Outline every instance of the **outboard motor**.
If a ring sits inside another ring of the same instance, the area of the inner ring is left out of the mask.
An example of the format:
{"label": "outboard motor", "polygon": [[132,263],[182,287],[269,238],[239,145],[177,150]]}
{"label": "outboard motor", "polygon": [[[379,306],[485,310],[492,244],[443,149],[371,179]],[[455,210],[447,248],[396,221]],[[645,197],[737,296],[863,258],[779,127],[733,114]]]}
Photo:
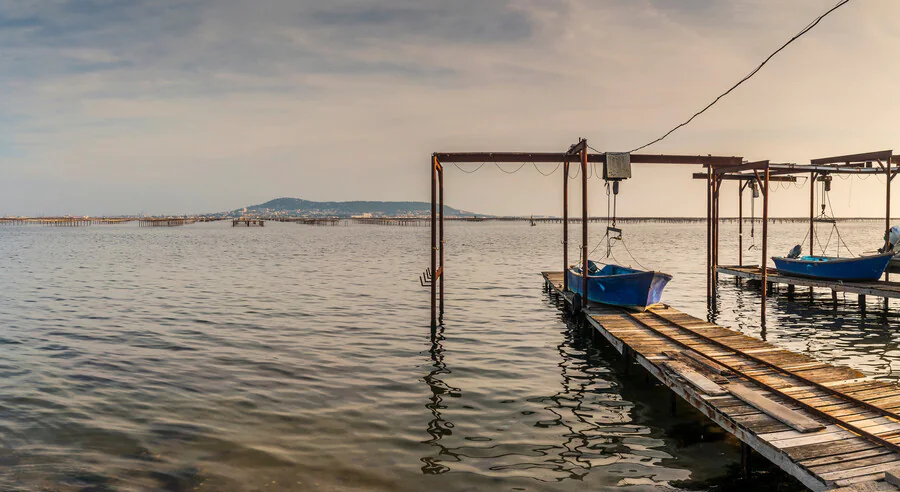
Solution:
{"label": "outboard motor", "polygon": [[889,252],[900,253],[900,226],[892,226],[886,235],[885,240],[885,246],[878,251],[882,253]]}
{"label": "outboard motor", "polygon": [[801,254],[802,250],[801,245],[798,244],[793,247],[790,251],[787,256],[787,258],[794,259],[799,258]]}

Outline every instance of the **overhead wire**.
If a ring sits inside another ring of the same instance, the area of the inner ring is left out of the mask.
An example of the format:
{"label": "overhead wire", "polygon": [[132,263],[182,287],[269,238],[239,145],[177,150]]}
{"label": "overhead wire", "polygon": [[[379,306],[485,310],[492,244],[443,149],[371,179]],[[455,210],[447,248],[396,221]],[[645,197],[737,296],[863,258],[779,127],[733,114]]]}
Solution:
{"label": "overhead wire", "polygon": [[495,163],[496,167],[506,174],[514,174],[518,172],[524,167],[526,163],[523,162],[516,170],[511,172],[506,170],[501,167],[499,163]]}
{"label": "overhead wire", "polygon": [[538,173],[546,177],[550,176],[556,172],[560,167],[562,163],[557,163],[557,167],[552,171],[551,172],[546,174],[540,170],[535,162],[532,162],[533,165]]}
{"label": "overhead wire", "polygon": [[710,103],[700,110],[695,113],[685,121],[679,124],[661,136],[653,140],[630,151],[631,152],[636,152],[661,141],[679,129],[691,123],[694,119],[708,110],[720,100],[752,77],[758,72],[775,56],[789,45],[812,29],[823,19],[828,15],[850,1],[851,0],[842,0],[824,13],[817,17],[798,33],[790,39],[766,58],[754,69],[723,93],[718,96]]}
{"label": "overhead wire", "polygon": [[479,170],[485,165],[485,162],[482,162],[478,167],[471,171],[467,171],[459,166],[458,163],[453,162],[455,163],[452,164],[459,170],[467,174],[471,174],[478,171]]}

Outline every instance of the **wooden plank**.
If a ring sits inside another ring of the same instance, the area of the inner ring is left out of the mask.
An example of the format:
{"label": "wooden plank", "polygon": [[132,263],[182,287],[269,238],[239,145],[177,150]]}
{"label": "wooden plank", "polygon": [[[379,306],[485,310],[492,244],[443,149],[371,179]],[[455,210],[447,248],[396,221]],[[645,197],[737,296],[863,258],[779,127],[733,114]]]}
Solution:
{"label": "wooden plank", "polygon": [[896,468],[893,468],[885,471],[885,481],[890,484],[896,486],[900,486],[900,467]]}
{"label": "wooden plank", "polygon": [[729,385],[729,391],[738,398],[766,413],[800,432],[807,433],[823,430],[825,426],[808,417],[766,397],[757,391],[739,384],[733,383]]}
{"label": "wooden plank", "polygon": [[895,460],[885,463],[881,463],[844,470],[820,474],[824,480],[834,480],[834,481],[878,473],[882,473],[900,466],[900,460]]}
{"label": "wooden plank", "polygon": [[729,394],[725,389],[685,364],[671,359],[660,364],[675,373],[687,381],[705,394],[716,396]]}
{"label": "wooden plank", "polygon": [[894,486],[883,481],[869,481],[857,483],[843,487],[833,489],[829,492],[888,492],[898,490]]}
{"label": "wooden plank", "polygon": [[727,379],[721,376],[730,374],[730,372],[718,363],[694,351],[685,350],[683,351],[667,351],[662,354],[696,368],[703,373],[707,373],[710,379],[719,384],[727,384]]}
{"label": "wooden plank", "polygon": [[826,443],[806,444],[798,446],[782,448],[793,460],[800,461],[813,458],[819,458],[831,456],[840,456],[844,454],[873,449],[884,449],[878,445],[860,437],[856,437],[839,443]]}
{"label": "wooden plank", "polygon": [[[900,457],[897,453],[888,453],[856,459],[846,458],[838,462],[823,465],[813,466],[807,465],[810,470],[819,475],[824,477],[828,474],[839,472],[846,472],[837,479],[867,474],[874,472],[866,468],[875,465],[889,463],[897,463]],[[853,470],[858,470],[863,468],[864,472],[854,474]]]}

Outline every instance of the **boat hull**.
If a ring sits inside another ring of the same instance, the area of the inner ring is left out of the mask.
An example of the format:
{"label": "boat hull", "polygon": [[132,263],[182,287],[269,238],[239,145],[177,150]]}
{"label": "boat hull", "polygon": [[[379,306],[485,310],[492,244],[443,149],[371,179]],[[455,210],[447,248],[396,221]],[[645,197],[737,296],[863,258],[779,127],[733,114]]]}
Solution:
{"label": "boat hull", "polygon": [[854,281],[874,281],[879,280],[892,257],[891,253],[842,259],[822,257],[804,257],[796,259],[777,257],[772,258],[779,273],[786,275],[827,280]]}
{"label": "boat hull", "polygon": [[[652,271],[642,271],[620,268],[634,272],[611,275],[588,275],[587,299],[592,302],[622,307],[642,311],[651,305],[659,303],[666,284],[672,279],[671,275]],[[580,270],[569,268],[566,273],[568,277],[568,286],[570,290],[584,297],[582,284],[583,280]]]}

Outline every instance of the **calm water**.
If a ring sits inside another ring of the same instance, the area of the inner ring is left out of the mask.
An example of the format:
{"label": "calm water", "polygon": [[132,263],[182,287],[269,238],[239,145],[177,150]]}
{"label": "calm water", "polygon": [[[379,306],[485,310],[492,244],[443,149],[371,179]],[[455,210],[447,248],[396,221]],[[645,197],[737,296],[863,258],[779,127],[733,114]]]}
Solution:
{"label": "calm water", "polygon": [[[540,270],[560,269],[561,226],[481,223],[447,226],[447,310],[441,338],[433,345],[428,337],[428,292],[416,279],[428,264],[428,228],[368,226],[320,227],[272,223],[263,228],[232,228],[229,223],[198,224],[176,228],[141,228],[131,225],[76,228],[0,227],[0,436],[0,490],[280,490],[365,491],[574,490],[737,487],[758,488],[788,480],[778,472],[761,473],[748,483],[737,481],[733,466],[740,457],[735,441],[682,405],[674,417],[669,414],[668,392],[638,375],[625,376],[612,350],[590,345],[541,290]],[[768,327],[762,331],[758,321],[759,292],[739,289],[723,276],[717,312],[708,313],[704,298],[704,225],[626,225],[627,247],[642,264],[675,274],[665,299],[674,306],[795,350],[893,380],[900,365],[896,319],[879,311],[880,301],[871,299],[867,316],[861,316],[851,296],[834,307],[828,292],[771,298]],[[880,223],[843,225],[843,237],[856,252],[880,245]],[[772,252],[783,252],[804,236],[804,225],[772,225]],[[736,226],[722,227],[722,262],[736,254]],[[625,264],[629,254],[619,247],[615,253]]]}

